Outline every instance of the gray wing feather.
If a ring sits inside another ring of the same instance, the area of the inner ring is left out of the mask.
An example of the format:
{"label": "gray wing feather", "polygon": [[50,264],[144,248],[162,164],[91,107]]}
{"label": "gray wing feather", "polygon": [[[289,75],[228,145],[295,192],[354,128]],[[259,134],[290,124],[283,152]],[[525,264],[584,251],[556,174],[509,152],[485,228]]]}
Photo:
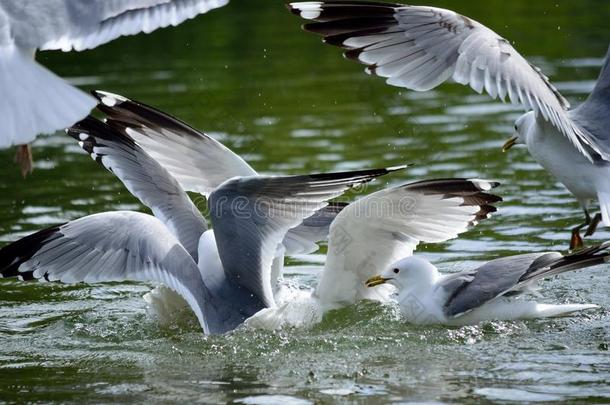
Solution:
{"label": "gray wing feather", "polygon": [[365,171],[299,176],[274,177],[260,176],[233,179],[226,182],[211,194],[209,203],[211,216],[220,257],[225,271],[231,279],[257,297],[266,306],[273,305],[271,264],[279,246],[288,230],[295,227],[326,205],[326,201],[338,196],[354,184],[366,182],[391,171],[387,169]]}
{"label": "gray wing feather", "polygon": [[207,227],[205,220],[188,196],[175,179],[158,163],[147,154],[128,136],[123,134],[106,124],[90,116],[78,123],[67,131],[69,135],[78,140],[82,147],[98,162],[118,177],[130,192],[153,211],[154,215],[162,221],[197,262],[198,258],[198,245],[199,239]]}
{"label": "gray wing feather", "polygon": [[566,272],[602,264],[608,261],[610,256],[609,248],[610,242],[605,243],[565,256],[557,252],[534,253],[505,257],[491,261],[474,270],[456,274],[443,280],[440,286],[449,295],[443,309],[448,317],[456,317],[468,312],[498,297],[512,293],[517,293],[541,279]]}
{"label": "gray wing feather", "polygon": [[117,211],[88,216],[35,233],[0,249],[0,276],[7,277],[21,276],[24,280],[43,279],[68,283],[123,281],[151,281],[165,284],[181,295],[194,311],[204,329],[208,333],[204,312],[208,293],[196,263],[179,242],[158,219],[146,214],[126,211]]}
{"label": "gray wing feather", "polygon": [[521,278],[529,271],[535,263],[542,264],[562,257],[560,253],[553,252],[549,253],[545,252],[506,257],[493,260],[474,270],[447,277],[440,285],[449,295],[444,307],[446,316],[455,317],[465,313],[511,290],[519,283]]}
{"label": "gray wing feather", "polygon": [[176,118],[145,104],[118,95],[100,91],[93,92],[100,102],[97,108],[107,115],[107,123],[119,131],[130,136],[177,180],[185,190],[197,192],[207,196],[222,183],[231,178],[253,176],[257,175],[256,171],[240,157],[219,142]]}
{"label": "gray wing feather", "polygon": [[0,6],[10,18],[11,30],[18,45],[26,48],[47,50],[58,49],[66,51],[91,49],[122,36],[139,34],[140,32],[149,33],[159,28],[177,25],[200,14],[227,4],[228,0],[47,0],[43,1],[2,1]]}
{"label": "gray wing feather", "polygon": [[[128,99],[122,96],[97,90],[94,94],[100,102],[97,108],[107,115],[107,124],[113,128],[131,138],[172,175],[186,191],[199,192],[207,197],[210,193],[224,182],[234,177],[242,177],[257,176],[256,171],[240,157],[222,144],[204,133],[195,129],[178,119],[143,103]],[[318,249],[316,242],[327,240],[330,224],[342,207],[340,204],[332,204],[307,219],[302,224],[288,232],[283,243],[288,255],[310,253]]]}
{"label": "gray wing feather", "polygon": [[336,216],[349,204],[335,202],[317,211],[311,216],[307,218],[298,226],[288,231],[282,243],[285,248],[286,255],[305,254],[312,253],[318,250],[319,247],[316,242],[324,241],[328,239],[330,227]]}

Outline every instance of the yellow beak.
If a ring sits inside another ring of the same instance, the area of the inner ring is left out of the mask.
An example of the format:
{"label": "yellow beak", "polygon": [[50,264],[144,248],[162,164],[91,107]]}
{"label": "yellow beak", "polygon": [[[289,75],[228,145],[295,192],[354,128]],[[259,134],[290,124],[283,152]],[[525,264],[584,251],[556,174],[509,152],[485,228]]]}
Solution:
{"label": "yellow beak", "polygon": [[502,150],[504,152],[505,152],[512,148],[517,142],[519,137],[515,136],[511,138],[503,145]]}
{"label": "yellow beak", "polygon": [[383,277],[378,275],[370,278],[365,282],[365,286],[370,288],[379,285],[386,283],[389,279]]}

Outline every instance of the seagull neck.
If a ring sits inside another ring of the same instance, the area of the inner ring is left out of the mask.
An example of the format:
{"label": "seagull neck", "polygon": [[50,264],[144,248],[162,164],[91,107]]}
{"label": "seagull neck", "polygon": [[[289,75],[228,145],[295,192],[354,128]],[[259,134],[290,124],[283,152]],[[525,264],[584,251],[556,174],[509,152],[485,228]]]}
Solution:
{"label": "seagull neck", "polygon": [[431,267],[428,269],[422,270],[415,274],[411,274],[403,279],[398,279],[394,280],[394,283],[398,288],[400,296],[403,292],[412,293],[415,291],[426,291],[435,285],[439,279],[440,275],[435,267]]}
{"label": "seagull neck", "polygon": [[208,230],[200,237],[198,249],[198,255],[199,259],[198,266],[203,280],[208,288],[212,290],[226,282],[226,276],[219,255],[213,230]]}

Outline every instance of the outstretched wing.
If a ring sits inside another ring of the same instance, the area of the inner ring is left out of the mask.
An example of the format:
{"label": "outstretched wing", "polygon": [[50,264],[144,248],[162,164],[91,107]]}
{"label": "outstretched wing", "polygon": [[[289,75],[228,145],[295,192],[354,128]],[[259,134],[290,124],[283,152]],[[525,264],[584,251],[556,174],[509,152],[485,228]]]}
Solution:
{"label": "outstretched wing", "polygon": [[571,117],[575,122],[588,131],[594,139],[595,145],[604,152],[606,156],[610,155],[610,131],[607,130],[610,126],[610,114],[606,113],[610,110],[610,47],[606,55],[596,84],[586,101],[570,112]]}
{"label": "outstretched wing", "polygon": [[398,168],[349,172],[280,177],[260,176],[233,179],[226,182],[211,194],[209,204],[214,231],[219,253],[225,272],[229,278],[255,296],[267,307],[273,305],[271,265],[279,246],[289,229],[296,227],[306,219],[325,206],[327,201],[340,195],[353,185],[366,182]]}
{"label": "outstretched wing", "polygon": [[568,112],[569,104],[538,68],[532,65],[513,48],[508,41],[478,22],[449,10],[424,6],[412,6],[371,2],[330,1],[290,3],[289,7],[297,15],[316,22],[305,25],[303,29],[323,35],[326,43],[346,48],[345,56],[367,65],[367,72],[386,78],[388,84],[420,91],[430,90],[451,78],[457,82],[471,87],[479,93],[485,91],[494,98],[508,99],[515,104],[521,104],[525,109],[533,110],[560,130],[580,152],[592,160],[590,149],[610,161],[610,154],[605,154],[596,144],[589,133],[572,121]]}
{"label": "outstretched wing", "polygon": [[90,283],[116,281],[151,281],[164,284],[180,294],[188,303],[198,318],[205,332],[209,333],[204,314],[204,307],[208,294],[196,263],[179,242],[158,219],[147,214],[125,211],[117,211],[88,216],[57,226],[43,230],[12,243],[0,249],[0,276],[7,277],[21,276],[24,280],[39,279],[69,283],[85,282]]}
{"label": "outstretched wing", "polygon": [[4,1],[0,3],[0,8],[9,16],[11,32],[17,44],[23,48],[47,50],[58,49],[65,51],[90,49],[113,40],[121,36],[134,35],[142,32],[149,33],[159,28],[177,25],[198,15],[227,4],[229,0],[46,0],[42,2],[14,1]]}
{"label": "outstretched wing", "polygon": [[162,221],[197,262],[198,258],[198,245],[199,239],[207,227],[205,220],[181,186],[157,161],[152,158],[137,144],[128,135],[121,133],[109,125],[93,117],[89,116],[66,131],[68,134],[77,140],[83,149],[90,154],[92,158],[118,177],[128,190],[144,204],[150,208],[156,217]]}
{"label": "outstretched wing", "polygon": [[534,253],[505,257],[491,261],[474,270],[448,276],[441,284],[448,295],[444,308],[445,315],[449,317],[458,317],[498,297],[511,293],[519,293],[524,289],[542,279],[566,272],[602,264],[609,260],[610,254],[607,250],[610,246],[610,242],[605,243],[565,256],[557,252]]}
{"label": "outstretched wing", "polygon": [[[108,126],[130,138],[134,139],[140,147],[174,177],[185,190],[198,192],[208,197],[210,193],[224,182],[234,177],[248,177],[257,175],[256,171],[240,157],[219,142],[176,118],[143,103],[131,100],[119,95],[95,90],[94,95],[100,102],[97,108],[106,114]],[[318,249],[316,242],[327,240],[329,225],[344,205],[333,204],[323,208],[303,223],[288,232],[283,243],[288,255],[310,253]]]}
{"label": "outstretched wing", "polygon": [[93,95],[101,101],[97,108],[106,114],[108,125],[131,137],[153,158],[169,172],[181,185],[185,190],[197,192],[207,196],[222,183],[231,178],[253,176],[257,174],[255,170],[236,154],[216,140],[173,117],[148,105],[106,92],[96,91]]}
{"label": "outstretched wing", "polygon": [[352,203],[339,214],[331,226],[327,259],[325,268],[316,291],[319,298],[325,303],[345,305],[364,298],[374,298],[380,296],[378,291],[372,292],[364,286],[365,280],[382,271],[396,261],[412,254],[419,242],[435,243],[454,238],[496,210],[491,204],[501,201],[500,197],[485,192],[499,184],[483,180],[441,179],[413,183],[379,191]]}

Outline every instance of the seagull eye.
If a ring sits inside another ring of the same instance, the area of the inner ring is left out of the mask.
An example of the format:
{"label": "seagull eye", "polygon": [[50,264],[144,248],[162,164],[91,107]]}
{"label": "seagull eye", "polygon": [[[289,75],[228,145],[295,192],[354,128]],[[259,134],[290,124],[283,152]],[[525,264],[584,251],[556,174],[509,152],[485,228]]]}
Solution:
{"label": "seagull eye", "polygon": [[515,123],[514,127],[515,131],[518,131],[518,127]]}
{"label": "seagull eye", "polygon": [[393,273],[398,274],[400,270],[398,268],[394,268],[393,271]]}

